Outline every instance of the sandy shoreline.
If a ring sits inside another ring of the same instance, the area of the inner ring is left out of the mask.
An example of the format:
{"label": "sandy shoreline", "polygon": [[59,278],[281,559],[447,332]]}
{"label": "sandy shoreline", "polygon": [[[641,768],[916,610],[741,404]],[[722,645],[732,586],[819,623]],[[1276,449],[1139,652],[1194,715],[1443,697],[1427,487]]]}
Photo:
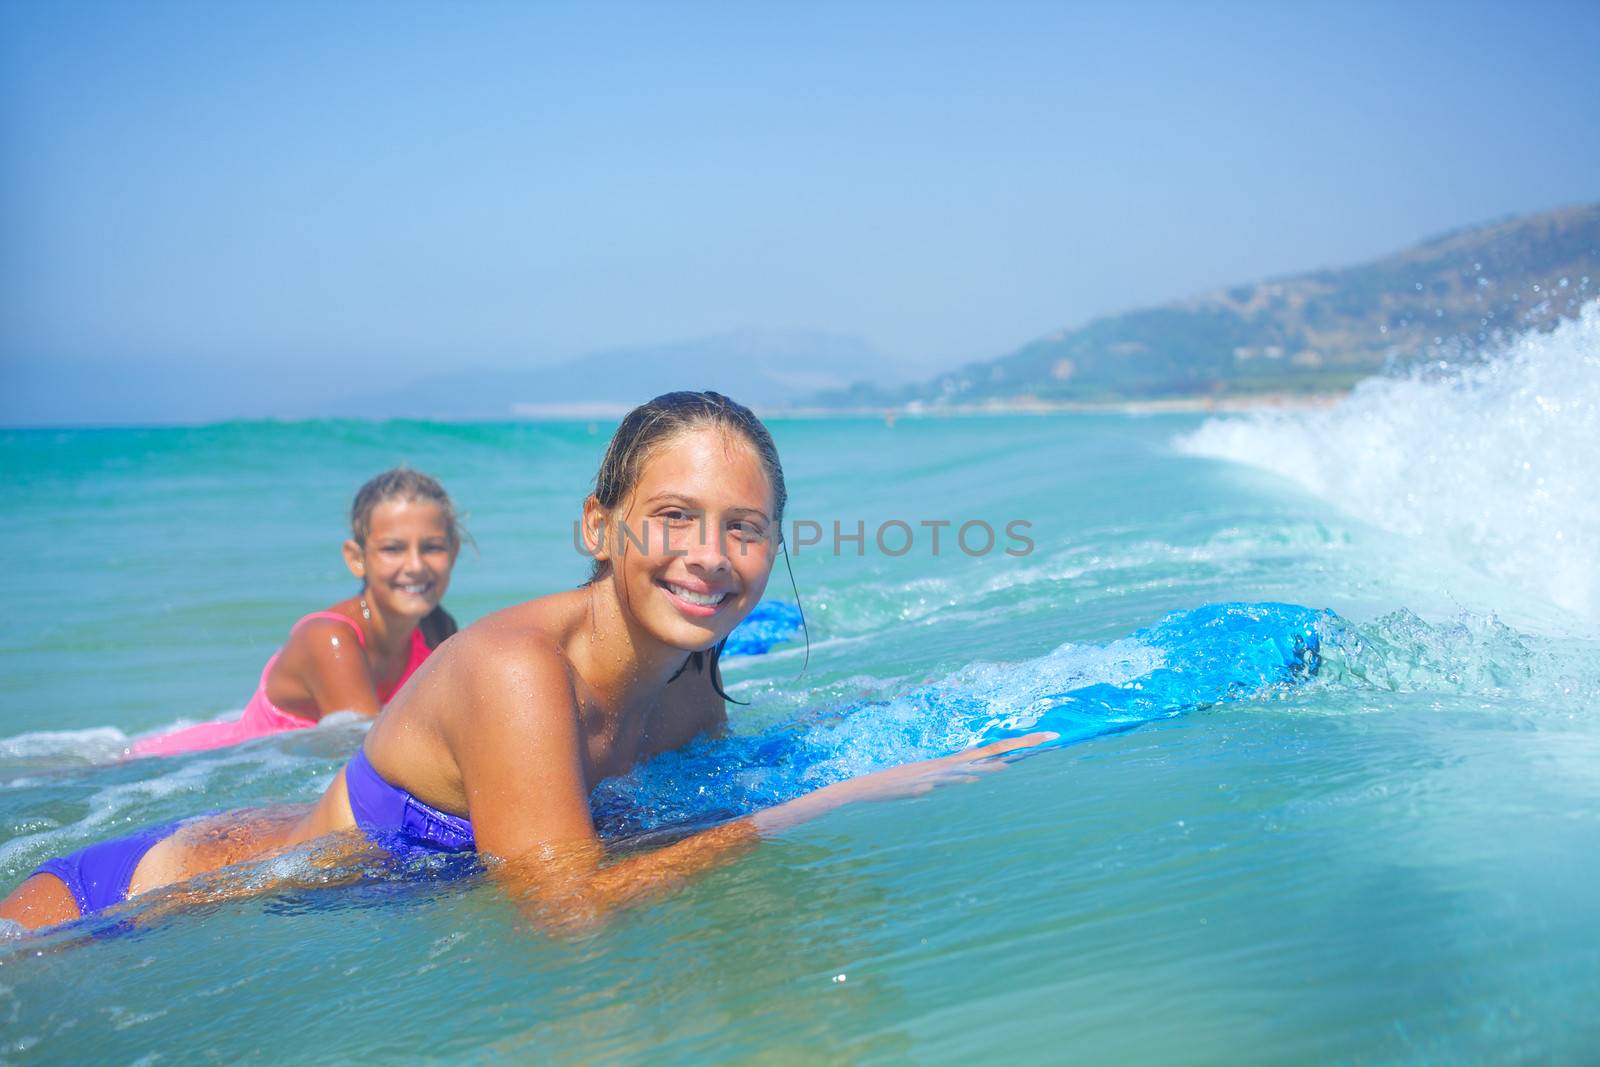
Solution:
{"label": "sandy shoreline", "polygon": [[[828,407],[769,407],[754,404],[755,413],[764,418],[828,419],[833,418],[909,418],[1023,415],[1086,414],[1244,413],[1263,411],[1296,411],[1329,408],[1348,395],[1348,390],[1309,394],[1260,394],[1208,397],[1181,397],[1139,401],[1097,402],[1055,402],[1032,399],[998,400],[975,404],[926,404],[921,402],[892,406]],[[510,418],[534,421],[620,420],[631,408],[625,404],[547,404],[513,403]]]}
{"label": "sandy shoreline", "polygon": [[1311,394],[1264,394],[1212,397],[1186,397],[1139,401],[1099,402],[1051,402],[1036,400],[1014,400],[969,404],[926,405],[917,403],[892,407],[756,409],[763,418],[924,418],[1010,415],[1119,414],[1139,415],[1176,413],[1233,414],[1267,411],[1302,411],[1330,408],[1349,395],[1349,390]]}

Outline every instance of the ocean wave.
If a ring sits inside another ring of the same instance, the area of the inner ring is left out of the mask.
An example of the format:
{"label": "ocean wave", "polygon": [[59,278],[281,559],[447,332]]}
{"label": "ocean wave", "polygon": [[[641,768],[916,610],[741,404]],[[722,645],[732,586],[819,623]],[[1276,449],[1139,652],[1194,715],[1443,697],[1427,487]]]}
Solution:
{"label": "ocean wave", "polygon": [[[61,855],[85,844],[113,836],[117,833],[161,821],[165,804],[179,797],[204,796],[213,777],[211,768],[200,764],[186,764],[156,776],[127,781],[116,781],[98,787],[72,805],[72,815],[64,819],[49,819],[0,844],[0,876],[10,881],[49,855]],[[8,790],[34,784],[24,780],[5,783]]]}
{"label": "ocean wave", "polygon": [[[0,842],[0,887],[20,880],[37,862],[144,826],[230,808],[314,799],[355,744],[351,731],[326,731],[319,746],[294,737],[293,746],[265,744],[240,745],[179,758],[119,761],[89,768],[81,774],[55,766],[33,777],[14,778],[0,783],[14,806],[9,820],[12,837]],[[296,731],[314,736],[322,730]]]}
{"label": "ocean wave", "polygon": [[1492,615],[1464,612],[1444,622],[1432,623],[1403,608],[1359,627],[1330,614],[1320,626],[1322,659],[1318,685],[1336,688],[1371,688],[1393,692],[1429,692],[1526,702],[1530,706],[1551,707],[1561,712],[1588,709],[1600,696],[1600,646],[1588,639],[1541,637],[1518,631]]}
{"label": "ocean wave", "polygon": [[35,731],[0,740],[0,766],[9,769],[35,762],[80,765],[105,762],[126,754],[131,740],[122,730],[108,726],[76,730],[54,731]]}
{"label": "ocean wave", "polygon": [[[29,776],[69,771],[123,762],[132,755],[132,745],[141,738],[157,736],[195,724],[195,719],[181,718],[156,730],[130,735],[115,727],[104,726],[62,731],[34,731],[0,739],[0,787],[25,784]],[[310,730],[265,735],[240,743],[248,749],[294,742],[299,749],[315,754],[319,748],[338,750],[353,736],[364,733],[372,724],[371,716],[345,709],[324,715]],[[191,758],[198,754],[240,751],[240,745],[214,750],[200,750],[182,755]],[[234,708],[209,721],[237,720],[243,711]],[[319,745],[313,740],[327,736],[332,739]]]}
{"label": "ocean wave", "polygon": [[1528,334],[1486,359],[1433,362],[1403,375],[1368,379],[1337,407],[1323,411],[1213,418],[1175,442],[1180,451],[1247,464],[1282,474],[1351,514],[1384,529],[1418,538],[1504,583],[1535,592],[1545,600],[1589,620],[1600,614],[1600,469],[1593,460],[1600,435],[1600,300],[1551,332]]}

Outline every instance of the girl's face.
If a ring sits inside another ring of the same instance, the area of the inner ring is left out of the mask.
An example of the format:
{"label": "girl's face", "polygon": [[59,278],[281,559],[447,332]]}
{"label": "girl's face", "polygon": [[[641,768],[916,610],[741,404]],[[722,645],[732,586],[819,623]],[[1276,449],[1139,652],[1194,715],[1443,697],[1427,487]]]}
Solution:
{"label": "girl's face", "polygon": [[621,582],[620,597],[637,622],[667,645],[690,651],[705,650],[724,638],[761,599],[775,556],[777,530],[772,487],[756,451],[739,436],[711,427],[686,432],[658,446],[646,462],[621,518],[622,529],[606,529],[605,549],[612,565],[611,580]]}
{"label": "girl's face", "polygon": [[421,620],[437,607],[446,592],[456,555],[450,539],[448,522],[441,506],[429,501],[390,499],[377,504],[370,513],[368,538],[363,546],[350,539],[344,545],[344,556],[351,572],[366,583],[365,597],[369,605],[385,617]]}

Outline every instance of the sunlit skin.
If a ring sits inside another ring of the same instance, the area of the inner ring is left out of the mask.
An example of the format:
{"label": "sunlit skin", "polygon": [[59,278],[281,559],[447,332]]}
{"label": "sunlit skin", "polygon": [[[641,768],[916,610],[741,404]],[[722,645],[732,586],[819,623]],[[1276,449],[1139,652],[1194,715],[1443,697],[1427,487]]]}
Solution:
{"label": "sunlit skin", "polygon": [[[436,808],[470,817],[479,853],[505,862],[489,864],[496,878],[539,924],[553,930],[583,929],[618,907],[651,897],[734,857],[760,839],[852,800],[922,793],[938,782],[1003,765],[978,762],[1052,737],[1041,733],[832,785],[780,806],[608,864],[589,812],[588,796],[599,781],[726,725],[725,710],[706,673],[683,669],[687,656],[723,639],[762,597],[776,549],[773,491],[759,459],[745,440],[718,429],[696,429],[671,438],[649,457],[622,515],[610,515],[591,497],[582,516],[589,547],[610,571],[590,585],[529,601],[485,618],[440,647],[377,720],[364,743],[368,758],[380,776]],[[356,828],[341,771],[313,808],[224,815],[191,825],[149,851],[136,870],[131,892],[142,892],[313,841],[335,861],[369,848]],[[242,892],[222,878],[193,882],[163,899],[173,906]],[[635,533],[650,528],[645,548],[606,535],[624,521]],[[18,919],[30,927],[56,922],[41,909]],[[709,610],[673,589],[721,599]],[[0,907],[0,916],[13,917],[15,894]]]}

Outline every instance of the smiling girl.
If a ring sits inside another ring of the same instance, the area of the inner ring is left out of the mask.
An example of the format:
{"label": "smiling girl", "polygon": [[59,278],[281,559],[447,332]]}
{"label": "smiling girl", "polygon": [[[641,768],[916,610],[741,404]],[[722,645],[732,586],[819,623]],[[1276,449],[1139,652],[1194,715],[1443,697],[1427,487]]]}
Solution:
{"label": "smiling girl", "polygon": [[[629,413],[615,433],[583,511],[583,533],[596,565],[586,585],[514,606],[481,620],[444,646],[381,714],[358,752],[312,807],[226,814],[154,829],[47,863],[0,905],[0,916],[33,928],[69,920],[143,893],[308,843],[339,863],[373,849],[403,858],[421,853],[478,850],[495,878],[542,923],[558,927],[587,924],[614,908],[652,896],[740,853],[762,838],[855,799],[923,792],[939,780],[984,769],[974,762],[1053,737],[1037,734],[836,784],[657,849],[609,862],[590,815],[589,796],[599,781],[727,725],[718,662],[724,639],[761,598],[773,564],[787,493],[771,435],[749,410],[714,392],[665,394]],[[240,894],[242,881],[225,873],[167,891],[171,905]]]}
{"label": "smiling girl", "polygon": [[440,604],[462,541],[451,502],[440,483],[423,473],[400,467],[371,478],[357,493],[351,511],[351,536],[343,544],[344,563],[363,586],[357,595],[298,620],[283,647],[268,661],[254,694],[240,719],[198,725],[140,739],[132,747],[133,756],[154,756],[216,748],[277,732],[307,728],[335,710],[375,716],[439,644],[456,630],[455,622]]}

